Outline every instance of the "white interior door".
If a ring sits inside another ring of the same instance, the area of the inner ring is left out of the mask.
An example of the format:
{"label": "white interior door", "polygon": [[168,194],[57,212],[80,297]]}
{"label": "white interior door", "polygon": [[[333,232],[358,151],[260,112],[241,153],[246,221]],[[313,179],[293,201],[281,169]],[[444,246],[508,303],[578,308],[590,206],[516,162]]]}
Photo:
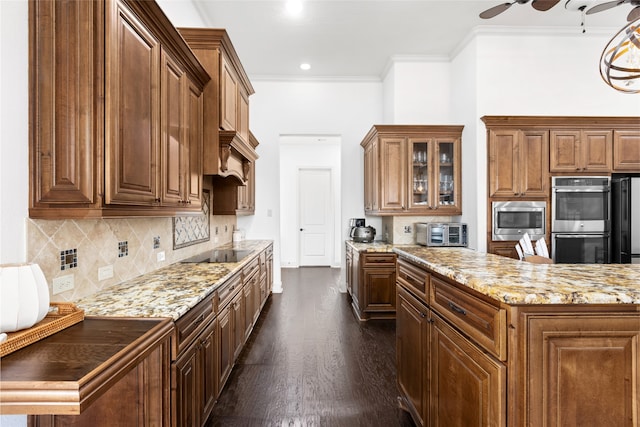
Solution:
{"label": "white interior door", "polygon": [[298,176],[299,188],[299,247],[300,253],[299,266],[331,266],[333,242],[332,183],[331,169],[325,168],[300,168]]}

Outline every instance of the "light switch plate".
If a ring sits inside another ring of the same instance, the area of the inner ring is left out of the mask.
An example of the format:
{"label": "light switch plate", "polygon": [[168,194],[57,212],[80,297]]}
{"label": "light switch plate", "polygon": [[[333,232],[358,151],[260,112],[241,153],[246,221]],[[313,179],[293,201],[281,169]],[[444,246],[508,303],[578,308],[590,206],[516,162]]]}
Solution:
{"label": "light switch plate", "polygon": [[157,262],[161,262],[165,260],[165,252],[163,251],[161,251],[157,253]]}
{"label": "light switch plate", "polygon": [[74,275],[66,275],[53,279],[53,295],[54,295],[74,289]]}
{"label": "light switch plate", "polygon": [[106,280],[113,277],[114,276],[113,265],[106,265],[108,266],[100,267],[98,270],[98,279],[99,281]]}

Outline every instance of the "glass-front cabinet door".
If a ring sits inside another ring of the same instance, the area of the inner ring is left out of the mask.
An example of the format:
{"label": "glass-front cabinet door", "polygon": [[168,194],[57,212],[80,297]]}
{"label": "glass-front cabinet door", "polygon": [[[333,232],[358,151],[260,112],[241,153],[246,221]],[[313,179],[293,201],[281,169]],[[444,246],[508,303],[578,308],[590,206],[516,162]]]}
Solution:
{"label": "glass-front cabinet door", "polygon": [[435,170],[434,171],[435,179],[434,192],[438,194],[433,207],[451,214],[458,213],[461,211],[461,201],[460,192],[461,184],[460,180],[461,174],[459,169],[460,163],[460,140],[450,140],[436,139],[434,143]]}
{"label": "glass-front cabinet door", "polygon": [[408,149],[410,170],[409,177],[409,190],[408,210],[422,210],[431,208],[431,194],[430,187],[431,176],[432,154],[430,148],[431,140],[417,140],[409,139]]}

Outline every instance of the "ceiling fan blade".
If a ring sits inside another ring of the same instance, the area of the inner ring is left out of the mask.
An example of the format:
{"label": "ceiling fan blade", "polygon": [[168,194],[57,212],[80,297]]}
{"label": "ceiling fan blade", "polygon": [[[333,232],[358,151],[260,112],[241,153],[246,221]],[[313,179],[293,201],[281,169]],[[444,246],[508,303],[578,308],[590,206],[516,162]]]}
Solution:
{"label": "ceiling fan blade", "polygon": [[539,11],[546,11],[550,9],[556,5],[561,0],[533,0],[532,5],[533,8]]}
{"label": "ceiling fan blade", "polygon": [[504,3],[499,5],[498,5],[488,9],[481,13],[480,13],[479,17],[483,19],[488,19],[492,18],[505,11],[515,3]]}
{"label": "ceiling fan blade", "polygon": [[640,6],[635,6],[630,12],[627,17],[627,21],[630,22],[640,19]]}
{"label": "ceiling fan blade", "polygon": [[628,2],[628,0],[613,0],[615,1],[611,1],[597,5],[594,6],[586,11],[586,14],[589,15],[607,10],[617,6]]}

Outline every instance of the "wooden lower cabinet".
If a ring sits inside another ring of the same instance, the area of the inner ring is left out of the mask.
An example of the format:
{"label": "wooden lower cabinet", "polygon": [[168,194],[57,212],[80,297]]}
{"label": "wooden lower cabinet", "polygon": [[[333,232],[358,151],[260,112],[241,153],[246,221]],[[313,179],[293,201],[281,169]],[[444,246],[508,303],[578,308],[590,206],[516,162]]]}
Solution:
{"label": "wooden lower cabinet", "polygon": [[360,252],[347,244],[347,251],[348,255],[347,284],[352,300],[352,308],[360,321],[365,321],[371,319],[394,319],[396,314],[396,293],[395,289],[396,273],[396,255],[392,253],[374,253]]}
{"label": "wooden lower cabinet", "polygon": [[175,364],[176,380],[176,426],[203,426],[211,412],[217,396],[217,320],[213,320],[191,345],[178,359]]}
{"label": "wooden lower cabinet", "polygon": [[521,339],[529,365],[527,376],[528,381],[520,383],[518,404],[524,404],[528,409],[519,420],[523,425],[548,426],[611,426],[628,427],[640,425],[640,313],[617,314],[605,313],[569,313],[562,315],[535,312],[522,314],[520,324],[526,328],[526,334],[522,334]]}
{"label": "wooden lower cabinet", "polygon": [[429,362],[430,346],[429,308],[403,288],[398,285],[396,322],[397,334],[397,377],[398,387],[402,395],[401,405],[411,413],[417,425],[422,426],[428,425],[429,415],[429,376],[430,366]]}
{"label": "wooden lower cabinet", "polygon": [[510,241],[496,242],[489,240],[488,253],[490,253],[498,255],[515,259],[519,259],[515,246],[518,242],[514,241]]}
{"label": "wooden lower cabinet", "polygon": [[506,426],[506,366],[489,355],[476,345],[467,339],[437,315],[433,314],[432,318],[433,324],[431,335],[430,362],[431,370],[430,392],[431,402],[431,425],[440,426]]}
{"label": "wooden lower cabinet", "polygon": [[[419,426],[607,426],[636,427],[640,425],[640,313],[636,304],[591,305],[587,304],[522,305],[516,306],[498,302],[425,268],[400,258],[397,288],[397,371],[401,405]],[[427,276],[428,297],[408,287],[405,278],[408,265],[416,278]],[[484,317],[482,313],[495,313]]]}

